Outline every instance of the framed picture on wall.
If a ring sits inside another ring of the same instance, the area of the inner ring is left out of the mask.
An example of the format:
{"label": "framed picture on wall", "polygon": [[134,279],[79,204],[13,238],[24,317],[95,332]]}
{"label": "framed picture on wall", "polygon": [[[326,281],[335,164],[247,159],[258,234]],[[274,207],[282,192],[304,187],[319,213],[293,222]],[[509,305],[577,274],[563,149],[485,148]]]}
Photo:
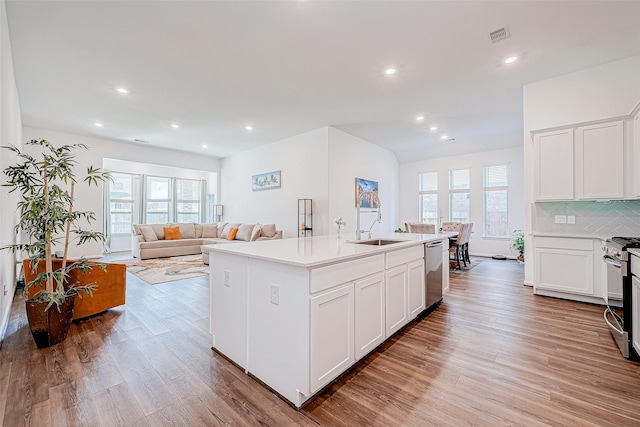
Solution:
{"label": "framed picture on wall", "polygon": [[[364,179],[360,178],[355,178],[355,206],[358,207],[358,201],[363,192],[374,192],[378,196],[378,182]],[[360,206],[361,209],[377,209],[379,206],[379,202],[377,197],[365,196],[362,200]]]}
{"label": "framed picture on wall", "polygon": [[252,176],[252,191],[257,191],[273,189],[281,188],[281,171],[275,171]]}

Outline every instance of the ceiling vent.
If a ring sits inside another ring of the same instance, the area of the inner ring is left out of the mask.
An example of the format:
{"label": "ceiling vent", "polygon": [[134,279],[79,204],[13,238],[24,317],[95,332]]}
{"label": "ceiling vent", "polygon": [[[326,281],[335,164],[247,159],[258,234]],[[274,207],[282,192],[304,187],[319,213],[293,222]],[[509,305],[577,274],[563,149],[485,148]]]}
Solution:
{"label": "ceiling vent", "polygon": [[139,139],[135,139],[132,141],[139,143],[148,144],[148,142],[144,140]]}
{"label": "ceiling vent", "polygon": [[495,30],[488,34],[492,43],[496,43],[500,41],[504,40],[510,37],[510,34],[507,26],[503,27]]}

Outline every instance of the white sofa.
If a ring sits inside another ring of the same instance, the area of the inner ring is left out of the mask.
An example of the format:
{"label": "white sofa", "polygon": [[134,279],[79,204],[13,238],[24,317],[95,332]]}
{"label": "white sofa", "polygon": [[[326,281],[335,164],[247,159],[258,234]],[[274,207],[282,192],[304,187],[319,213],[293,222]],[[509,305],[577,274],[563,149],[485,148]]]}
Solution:
{"label": "white sofa", "polygon": [[[193,223],[174,223],[172,224],[137,224],[133,225],[132,248],[132,254],[134,258],[144,259],[198,254],[203,253],[204,264],[208,264],[208,252],[202,253],[202,246],[207,244],[282,239],[282,230],[276,230],[275,224],[252,224],[230,223],[205,224]],[[165,228],[172,228],[175,233],[176,226],[179,230],[179,238],[167,239],[165,235]],[[237,233],[233,240],[228,238],[232,228],[237,228]]]}

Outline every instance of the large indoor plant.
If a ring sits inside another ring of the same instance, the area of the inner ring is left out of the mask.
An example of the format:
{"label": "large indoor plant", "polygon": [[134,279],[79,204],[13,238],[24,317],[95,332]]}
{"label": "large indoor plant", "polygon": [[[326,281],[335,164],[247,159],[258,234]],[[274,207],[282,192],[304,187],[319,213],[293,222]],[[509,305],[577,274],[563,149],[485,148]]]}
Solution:
{"label": "large indoor plant", "polygon": [[[31,286],[43,287],[32,299],[26,301],[29,324],[37,347],[47,347],[65,339],[70,326],[75,297],[82,292],[91,295],[96,286],[92,283],[83,284],[65,283],[71,271],[78,269],[84,272],[96,267],[104,269],[104,264],[93,263],[82,257],[77,260],[67,260],[70,241],[80,245],[90,241],[104,241],[103,233],[81,228],[81,223],[88,224],[96,218],[94,212],[74,210],[74,192],[77,181],[75,170],[77,164],[75,150],[88,148],[82,144],[65,145],[56,147],[45,139],[28,141],[25,146],[34,146],[39,153],[32,155],[14,146],[1,147],[14,152],[18,159],[17,163],[4,169],[6,181],[3,185],[10,188],[9,192],[17,192],[21,195],[17,207],[19,214],[19,221],[15,228],[19,243],[2,247],[29,258],[32,272],[41,271],[34,279],[25,284],[27,291]],[[90,187],[111,178],[108,172],[89,166],[83,180]],[[53,263],[53,248],[62,246],[63,250],[61,262]],[[38,269],[38,263],[45,263],[44,268]]]}

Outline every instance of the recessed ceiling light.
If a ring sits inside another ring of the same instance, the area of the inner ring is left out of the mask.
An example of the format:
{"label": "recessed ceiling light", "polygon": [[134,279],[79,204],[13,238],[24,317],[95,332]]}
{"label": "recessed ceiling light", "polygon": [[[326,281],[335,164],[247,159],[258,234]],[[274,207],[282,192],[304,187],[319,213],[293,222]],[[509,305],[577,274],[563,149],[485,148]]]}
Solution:
{"label": "recessed ceiling light", "polygon": [[394,68],[389,68],[385,70],[385,74],[390,75],[391,75],[395,74],[397,70]]}
{"label": "recessed ceiling light", "polygon": [[208,145],[204,144],[203,143],[202,148],[206,149],[208,147],[206,146]]}
{"label": "recessed ceiling light", "polygon": [[417,121],[421,121],[424,120],[424,116],[417,116],[416,119]]}
{"label": "recessed ceiling light", "polygon": [[96,122],[93,124],[97,127],[103,127],[104,125],[102,123]]}
{"label": "recessed ceiling light", "polygon": [[181,128],[180,127],[179,125],[174,123],[175,124],[171,124],[171,127],[175,129]]}
{"label": "recessed ceiling light", "polygon": [[249,125],[248,125],[244,127],[246,128],[245,129],[249,131],[253,129],[253,127]]}
{"label": "recessed ceiling light", "polygon": [[120,87],[115,90],[118,92],[124,94],[128,94],[130,91],[125,88]]}
{"label": "recessed ceiling light", "polygon": [[443,135],[442,134],[441,139],[445,140],[449,137],[447,135]]}
{"label": "recessed ceiling light", "polygon": [[435,131],[439,128],[436,126],[431,126],[430,129],[430,131]]}
{"label": "recessed ceiling light", "polygon": [[515,62],[518,58],[515,56],[513,56],[508,58],[503,61],[507,64],[509,64]]}

